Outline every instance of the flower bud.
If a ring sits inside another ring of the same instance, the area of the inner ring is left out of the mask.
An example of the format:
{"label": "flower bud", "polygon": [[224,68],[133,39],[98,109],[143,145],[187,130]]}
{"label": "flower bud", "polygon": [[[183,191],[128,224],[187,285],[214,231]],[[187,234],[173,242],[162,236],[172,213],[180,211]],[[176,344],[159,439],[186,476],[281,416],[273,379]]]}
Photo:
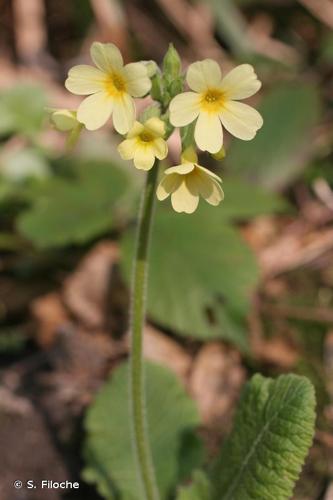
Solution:
{"label": "flower bud", "polygon": [[170,44],[167,52],[163,60],[163,72],[167,80],[172,80],[180,76],[181,68],[181,60],[177,51],[172,44]]}
{"label": "flower bud", "polygon": [[65,109],[60,109],[52,112],[51,117],[50,115],[50,120],[54,127],[59,131],[63,132],[67,132],[73,130],[77,125],[79,123],[76,117],[76,111]]}
{"label": "flower bud", "polygon": [[151,78],[157,73],[158,69],[158,67],[154,60],[149,60],[147,61],[142,61],[146,68],[147,69],[148,77]]}
{"label": "flower bud", "polygon": [[69,150],[73,149],[77,142],[84,125],[77,120],[77,112],[72,110],[64,109],[51,109],[47,110],[51,113],[50,120],[55,129],[61,132],[68,132],[67,136],[66,145],[67,149]]}

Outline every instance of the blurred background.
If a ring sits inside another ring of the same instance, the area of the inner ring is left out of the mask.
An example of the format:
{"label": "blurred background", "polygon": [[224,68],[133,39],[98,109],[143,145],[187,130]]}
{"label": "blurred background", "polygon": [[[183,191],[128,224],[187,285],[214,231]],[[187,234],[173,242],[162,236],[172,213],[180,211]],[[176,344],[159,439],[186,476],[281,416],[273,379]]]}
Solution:
{"label": "blurred background", "polygon": [[[178,215],[170,210],[168,201],[158,206],[154,233],[145,346],[146,358],[171,368],[198,406],[201,420],[200,436],[212,457],[230,427],[242,385],[255,371],[271,377],[288,371],[308,376],[316,386],[318,419],[314,443],[294,496],[298,500],[333,500],[333,190],[333,0],[0,0],[0,447],[0,500],[102,499],[84,471],[93,467],[85,450],[86,434],[84,417],[101,385],[128,354],[127,326],[128,280],[135,220],[143,177],[128,163],[122,162],[115,151],[120,138],[113,134],[111,124],[94,133],[84,132],[75,151],[65,155],[65,137],[49,125],[45,106],[76,108],[81,99],[68,93],[63,85],[68,69],[75,64],[90,63],[89,48],[93,41],[114,42],[121,50],[126,61],[155,59],[160,64],[170,41],[176,46],[185,65],[208,56],[219,61],[224,72],[245,61],[254,65],[264,88],[250,101],[264,116],[264,127],[250,143],[226,138],[227,157],[220,163],[203,155],[200,163],[218,172],[224,180],[225,200],[217,209],[201,205],[195,216]],[[14,490],[15,479],[80,481],[80,491],[40,490]],[[179,144],[176,136],[170,139],[170,162],[177,160]]]}

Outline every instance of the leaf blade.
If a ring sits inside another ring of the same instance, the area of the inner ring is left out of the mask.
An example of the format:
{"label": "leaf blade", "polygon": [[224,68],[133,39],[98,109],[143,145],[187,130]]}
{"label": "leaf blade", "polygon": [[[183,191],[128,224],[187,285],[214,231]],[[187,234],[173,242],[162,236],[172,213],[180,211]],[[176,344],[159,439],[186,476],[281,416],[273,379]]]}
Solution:
{"label": "leaf blade", "polygon": [[274,380],[255,375],[245,388],[236,416],[234,428],[223,448],[213,474],[216,490],[216,500],[287,500],[291,495],[313,437],[315,416],[315,399],[313,386],[306,378],[293,375],[283,375]]}
{"label": "leaf blade", "polygon": [[[128,500],[137,500],[140,487],[136,474],[135,460],[132,452],[131,431],[128,400],[123,395],[127,394],[128,378],[128,364],[124,364],[115,371],[111,380],[107,382],[93,404],[88,411],[85,423],[87,434],[85,449],[86,466],[83,476],[88,482],[97,483],[99,492],[106,498],[117,498],[117,493],[121,492],[121,498]],[[162,498],[166,499],[176,485],[180,475],[181,451],[182,439],[185,433],[193,433],[194,428],[199,425],[199,416],[193,402],[187,395],[175,375],[162,366],[146,364],[147,413],[149,426],[149,432],[157,479]],[[202,450],[198,453],[196,448],[194,455],[193,468],[199,466],[202,459]]]}

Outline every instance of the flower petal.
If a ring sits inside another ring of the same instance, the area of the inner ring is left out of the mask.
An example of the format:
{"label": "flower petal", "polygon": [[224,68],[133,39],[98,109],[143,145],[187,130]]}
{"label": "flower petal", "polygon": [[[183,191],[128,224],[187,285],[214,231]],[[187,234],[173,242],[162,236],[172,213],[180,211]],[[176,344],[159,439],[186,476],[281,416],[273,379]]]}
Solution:
{"label": "flower petal", "polygon": [[222,128],[219,117],[217,114],[202,112],[199,115],[195,128],[194,136],[197,146],[203,151],[207,151],[211,153],[217,153],[221,148],[223,144],[223,133]]}
{"label": "flower petal", "polygon": [[134,157],[137,141],[134,139],[126,139],[119,144],[117,149],[122,159],[127,160],[132,160]]}
{"label": "flower petal", "polygon": [[198,205],[199,201],[199,195],[193,194],[189,189],[184,179],[180,185],[177,190],[172,193],[171,198],[171,202],[174,209],[177,212],[193,213],[196,209]]}
{"label": "flower petal", "polygon": [[202,195],[207,202],[212,205],[215,206],[219,205],[219,204],[224,198],[224,193],[222,188],[218,182],[212,181],[212,189],[211,194],[204,196]]}
{"label": "flower petal", "polygon": [[98,69],[92,66],[86,65],[77,65],[70,69],[68,73],[68,77],[65,82],[65,87],[71,92],[77,95],[87,95],[91,94],[96,93],[104,89],[104,84],[106,77],[104,73]]}
{"label": "flower petal", "polygon": [[134,164],[136,168],[144,170],[150,170],[153,166],[155,161],[155,157],[153,153],[152,148],[148,145],[137,145],[134,156]]}
{"label": "flower petal", "polygon": [[157,137],[163,137],[165,134],[165,124],[162,120],[157,117],[152,117],[147,120],[144,124],[145,127]]}
{"label": "flower petal", "polygon": [[203,167],[200,165],[196,164],[196,169],[205,176],[207,176],[213,179],[218,182],[222,183],[222,180],[218,175],[204,167]]}
{"label": "flower petal", "polygon": [[53,124],[58,131],[66,132],[72,130],[78,123],[76,116],[76,112],[66,109],[59,109],[52,113],[50,119]]}
{"label": "flower petal", "polygon": [[117,99],[114,103],[113,118],[113,124],[116,131],[121,134],[126,134],[132,127],[134,123],[135,115],[135,107],[133,99],[127,94],[123,94],[121,98]]}
{"label": "flower petal", "polygon": [[165,175],[160,182],[157,188],[156,194],[158,199],[158,200],[162,201],[165,199],[173,192],[177,189],[182,181],[182,177],[176,174],[173,174],[169,175]]}
{"label": "flower petal", "polygon": [[200,96],[193,92],[186,92],[177,95],[171,100],[169,110],[170,108],[170,121],[173,126],[178,127],[186,126],[192,122],[196,119],[199,113],[200,109]]}
{"label": "flower petal", "polygon": [[260,129],[263,124],[263,120],[260,114],[253,108],[243,103],[234,101],[230,101],[225,103],[223,111],[220,114],[220,118],[224,127],[233,135],[238,138],[245,140],[250,140],[254,138],[258,129]]}
{"label": "flower petal", "polygon": [[110,73],[123,67],[123,59],[121,54],[118,48],[114,44],[110,43],[106,43],[94,42],[91,47],[90,51],[91,57],[96,66],[101,70],[105,72]]}
{"label": "flower petal", "polygon": [[167,168],[164,173],[167,175],[169,175],[175,173],[181,175],[185,175],[193,171],[195,167],[196,166],[192,163],[185,163],[183,164],[182,164]]}
{"label": "flower petal", "polygon": [[195,91],[200,93],[206,90],[210,87],[216,87],[220,85],[222,76],[220,68],[217,62],[211,59],[207,59],[200,61],[196,62],[190,65],[187,71],[186,80],[190,88]]}
{"label": "flower petal", "polygon": [[79,122],[83,123],[88,130],[95,130],[103,126],[109,118],[112,112],[113,106],[113,101],[111,97],[104,92],[99,92],[88,97],[83,100],[79,107],[77,111],[77,118]]}
{"label": "flower petal", "polygon": [[222,200],[224,196],[223,191],[219,183],[213,178],[209,175],[203,173],[202,171],[198,170],[197,172],[199,193],[206,201],[212,205],[217,206]]}
{"label": "flower petal", "polygon": [[152,151],[156,158],[160,159],[158,160],[162,160],[167,157],[168,152],[168,148],[167,144],[165,140],[161,138],[156,138],[151,144]]}
{"label": "flower petal", "polygon": [[253,67],[248,64],[243,64],[238,66],[229,72],[222,80],[220,87],[224,94],[226,100],[233,100],[244,99],[249,97],[255,94],[261,87],[261,83],[258,79]]}
{"label": "flower petal", "polygon": [[133,126],[130,130],[127,135],[127,139],[130,139],[136,137],[144,131],[144,127],[140,122],[136,121],[135,121]]}
{"label": "flower petal", "polygon": [[200,182],[198,177],[195,173],[186,176],[185,178],[185,182],[188,189],[191,194],[195,196],[199,196],[199,182]]}
{"label": "flower petal", "polygon": [[130,63],[125,66],[123,70],[123,74],[125,78],[127,86],[127,90],[130,95],[134,97],[141,97],[145,95],[150,91],[151,87],[151,81],[148,76],[148,72],[146,66],[142,63]]}

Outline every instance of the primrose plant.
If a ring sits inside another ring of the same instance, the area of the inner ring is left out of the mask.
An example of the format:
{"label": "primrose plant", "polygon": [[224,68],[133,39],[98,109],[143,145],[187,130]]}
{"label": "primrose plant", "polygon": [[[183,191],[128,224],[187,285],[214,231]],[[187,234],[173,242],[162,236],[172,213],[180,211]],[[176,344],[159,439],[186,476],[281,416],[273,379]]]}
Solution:
{"label": "primrose plant", "polygon": [[[91,48],[91,57],[95,66],[79,65],[70,69],[65,85],[68,90],[77,95],[86,96],[76,110],[52,110],[51,119],[56,128],[68,134],[67,145],[73,147],[83,129],[92,131],[104,126],[111,117],[115,131],[122,136],[118,149],[121,159],[132,161],[136,169],[147,171],[138,224],[136,252],[134,258],[131,298],[131,342],[129,372],[129,386],[131,439],[135,457],[134,461],[138,486],[130,491],[125,475],[117,477],[117,467],[109,472],[115,483],[113,494],[100,490],[107,498],[150,500],[176,498],[180,500],[193,499],[277,500],[289,498],[312,439],[314,420],[314,396],[312,386],[306,379],[292,375],[282,376],[276,381],[256,375],[245,388],[236,417],[236,424],[219,457],[207,473],[200,470],[192,474],[192,482],[177,491],[163,488],[168,467],[155,462],[154,444],[149,433],[146,390],[150,383],[149,376],[155,377],[152,368],[145,370],[142,353],[143,331],[146,309],[146,289],[150,236],[155,198],[161,201],[170,197],[175,212],[194,213],[202,197],[209,205],[218,206],[223,199],[222,180],[217,174],[198,163],[197,148],[219,159],[224,158],[223,135],[225,130],[235,137],[247,141],[253,139],[264,122],[258,111],[240,101],[253,95],[262,87],[253,68],[250,64],[242,64],[223,76],[219,64],[213,60],[207,59],[190,64],[184,76],[178,52],[171,45],[165,56],[161,70],[153,60],[124,64],[121,53],[115,45],[95,42]],[[179,164],[166,168],[159,176],[160,162],[168,157],[168,139],[175,129],[180,128],[181,150]],[[135,99],[150,96],[140,118],[136,117]]]}

